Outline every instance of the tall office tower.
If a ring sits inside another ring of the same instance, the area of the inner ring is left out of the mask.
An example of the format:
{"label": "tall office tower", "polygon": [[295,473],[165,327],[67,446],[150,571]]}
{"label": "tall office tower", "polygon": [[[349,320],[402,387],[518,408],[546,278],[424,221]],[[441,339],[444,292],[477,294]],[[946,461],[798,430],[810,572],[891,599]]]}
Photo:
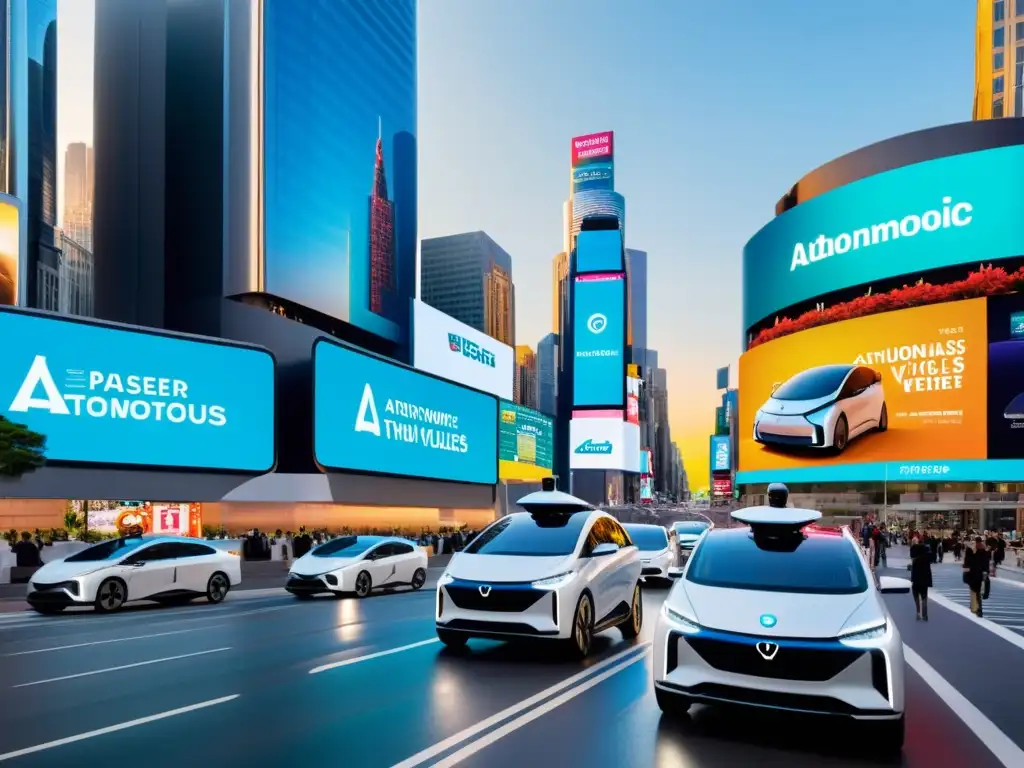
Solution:
{"label": "tall office tower", "polygon": [[538,411],[554,416],[557,412],[558,383],[558,348],[559,336],[554,333],[549,333],[537,344],[537,369]]}
{"label": "tall office tower", "polygon": [[974,120],[1024,116],[1024,3],[1019,0],[977,0],[976,38],[975,43],[975,85],[973,115]]}
{"label": "tall office tower", "polygon": [[92,149],[85,144],[79,142],[69,144],[65,152],[64,177],[64,203],[62,221],[63,236],[68,237],[80,246],[91,252],[92,248],[92,208],[93,198],[92,175]]}
{"label": "tall office tower", "polygon": [[626,249],[626,258],[629,274],[629,302],[630,312],[629,323],[631,331],[632,358],[631,363],[641,366],[645,365],[645,353],[648,341],[647,292],[648,271],[647,266],[648,261],[647,252],[633,249]]}
{"label": "tall office tower", "polygon": [[554,256],[552,263],[552,289],[553,301],[552,332],[558,334],[563,332],[562,326],[567,305],[568,297],[568,287],[567,283],[569,264],[569,256],[567,252],[560,252]]}
{"label": "tall office tower", "polygon": [[622,195],[610,189],[590,189],[575,193],[572,202],[572,216],[569,233],[570,243],[574,246],[584,218],[601,215],[608,216],[614,216],[618,219],[621,233],[625,242],[625,200]]}
{"label": "tall office tower", "polygon": [[94,315],[94,280],[93,275],[94,261],[92,252],[63,232],[61,239],[61,249],[58,273],[58,305],[56,310],[63,314],[91,317]]}
{"label": "tall office tower", "polygon": [[369,243],[370,258],[369,305],[370,311],[379,314],[386,314],[385,303],[391,304],[395,285],[394,264],[394,207],[388,196],[381,132],[379,127],[376,148],[373,189],[370,198],[370,220]]}
{"label": "tall office tower", "polygon": [[533,409],[538,409],[538,382],[537,357],[532,349],[526,345],[515,346],[516,358],[516,363],[514,371],[514,398],[517,403]]}
{"label": "tall office tower", "polygon": [[421,298],[424,302],[503,343],[514,346],[515,300],[511,256],[484,232],[478,231],[427,239],[421,241]]}
{"label": "tall office tower", "polygon": [[[653,438],[650,445],[654,453],[655,467],[668,467],[671,457],[670,446],[672,441],[669,424],[667,380],[667,373],[664,368],[647,368],[648,389],[651,395],[651,407],[648,418],[649,434]],[[666,472],[657,472],[655,478],[655,489],[661,492],[667,492],[668,476]]]}

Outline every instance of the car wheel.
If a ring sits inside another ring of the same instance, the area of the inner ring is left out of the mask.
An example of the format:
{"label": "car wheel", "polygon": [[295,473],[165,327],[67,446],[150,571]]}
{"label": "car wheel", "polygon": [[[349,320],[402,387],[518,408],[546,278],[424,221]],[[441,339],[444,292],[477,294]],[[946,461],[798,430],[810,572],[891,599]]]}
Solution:
{"label": "car wheel", "polygon": [[444,646],[455,649],[463,648],[467,645],[468,637],[464,634],[459,632],[448,630],[438,627],[436,631],[438,638]]}
{"label": "car wheel", "polygon": [[372,587],[372,582],[370,574],[366,570],[360,571],[355,580],[354,591],[357,597],[364,598],[370,594]]}
{"label": "car wheel", "polygon": [[424,586],[427,575],[425,569],[419,568],[414,572],[412,579],[411,586],[413,590],[419,590]]}
{"label": "car wheel", "polygon": [[692,701],[687,697],[682,695],[671,693],[656,687],[655,692],[657,704],[664,714],[675,716],[681,716],[687,714],[692,705]]}
{"label": "car wheel", "polygon": [[905,716],[901,715],[898,719],[878,722],[874,724],[877,729],[875,737],[871,743],[877,744],[881,753],[887,756],[899,755],[902,751],[905,739]]}
{"label": "car wheel", "polygon": [[643,619],[643,604],[641,591],[639,583],[635,585],[630,613],[626,620],[619,627],[624,638],[629,639],[637,637],[640,633],[642,629]]}
{"label": "car wheel", "polygon": [[215,604],[223,601],[227,595],[230,589],[230,582],[227,576],[221,572],[216,572],[210,576],[207,586],[206,593],[208,601]]}
{"label": "car wheel", "polygon": [[95,607],[98,612],[114,612],[122,608],[127,599],[127,588],[125,583],[119,579],[115,578],[108,578],[101,583],[97,591],[97,596],[95,602]]}
{"label": "car wheel", "polygon": [[54,615],[62,613],[65,610],[66,606],[62,605],[35,605],[31,607],[38,613],[45,615]]}
{"label": "car wheel", "polygon": [[832,446],[833,450],[837,453],[842,453],[845,449],[847,445],[849,432],[847,418],[841,414],[835,426],[833,435]]}
{"label": "car wheel", "polygon": [[888,420],[887,405],[883,402],[878,422],[877,431],[882,432],[887,431],[888,425]]}
{"label": "car wheel", "polygon": [[582,660],[589,654],[592,643],[594,620],[592,598],[585,592],[579,599],[574,613],[571,634],[568,645],[571,655]]}

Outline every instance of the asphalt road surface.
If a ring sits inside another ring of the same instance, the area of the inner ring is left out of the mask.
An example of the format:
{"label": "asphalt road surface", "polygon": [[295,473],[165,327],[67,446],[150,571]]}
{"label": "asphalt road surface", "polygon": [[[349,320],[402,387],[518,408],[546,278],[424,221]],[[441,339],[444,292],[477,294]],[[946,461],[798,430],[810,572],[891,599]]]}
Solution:
{"label": "asphalt road surface", "polygon": [[434,639],[434,572],[424,591],[381,595],[364,600],[324,598],[300,603],[277,589],[232,594],[222,605],[197,604],[175,609],[139,607],[115,615],[67,614],[55,618],[13,613],[0,617],[0,761],[26,766],[109,765],[113,757],[152,767],[302,765],[368,768],[463,765],[496,768],[531,765],[692,768],[703,766],[786,768],[879,765],[1005,767],[1024,765],[1024,720],[1019,715],[1024,688],[1024,637],[1018,646],[973,619],[936,603],[929,623],[915,622],[910,596],[892,596],[892,609],[909,648],[907,738],[903,758],[883,760],[873,755],[871,742],[849,724],[697,706],[685,720],[662,717],[652,693],[649,638],[665,591],[645,591],[646,630],[638,641],[625,642],[616,629],[599,636],[594,657],[583,664],[545,657],[543,649],[474,641],[468,654],[446,652]]}

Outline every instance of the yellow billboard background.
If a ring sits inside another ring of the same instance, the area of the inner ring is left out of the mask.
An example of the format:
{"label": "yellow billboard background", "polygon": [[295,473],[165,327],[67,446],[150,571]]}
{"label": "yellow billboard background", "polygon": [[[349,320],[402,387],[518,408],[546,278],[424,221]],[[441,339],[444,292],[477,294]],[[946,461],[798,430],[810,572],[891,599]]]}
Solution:
{"label": "yellow billboard background", "polygon": [[19,211],[17,206],[0,198],[0,305],[17,305],[20,230],[19,225]]}
{"label": "yellow billboard background", "polygon": [[[742,355],[739,364],[739,471],[744,472],[871,462],[972,459],[984,459],[987,454],[987,300],[981,298],[883,313],[814,328],[760,345]],[[886,433],[865,433],[850,441],[842,455],[815,449],[795,451],[761,445],[753,440],[754,416],[779,385],[803,370],[823,365],[847,363],[864,365],[881,373],[890,424]]]}

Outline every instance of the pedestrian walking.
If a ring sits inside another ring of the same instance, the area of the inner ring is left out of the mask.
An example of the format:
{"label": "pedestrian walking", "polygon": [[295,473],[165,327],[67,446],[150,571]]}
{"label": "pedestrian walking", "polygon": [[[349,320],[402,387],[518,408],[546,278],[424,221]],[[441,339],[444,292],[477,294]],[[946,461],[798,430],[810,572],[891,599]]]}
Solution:
{"label": "pedestrian walking", "polygon": [[916,608],[916,619],[928,621],[928,589],[933,586],[930,557],[927,547],[922,543],[919,537],[914,535],[910,549],[910,557],[911,561],[908,566],[912,588],[912,592]]}
{"label": "pedestrian walking", "polygon": [[965,552],[963,568],[963,579],[970,591],[970,610],[979,617],[983,616],[982,593],[990,568],[990,556],[983,539],[978,535],[974,541],[973,547]]}

